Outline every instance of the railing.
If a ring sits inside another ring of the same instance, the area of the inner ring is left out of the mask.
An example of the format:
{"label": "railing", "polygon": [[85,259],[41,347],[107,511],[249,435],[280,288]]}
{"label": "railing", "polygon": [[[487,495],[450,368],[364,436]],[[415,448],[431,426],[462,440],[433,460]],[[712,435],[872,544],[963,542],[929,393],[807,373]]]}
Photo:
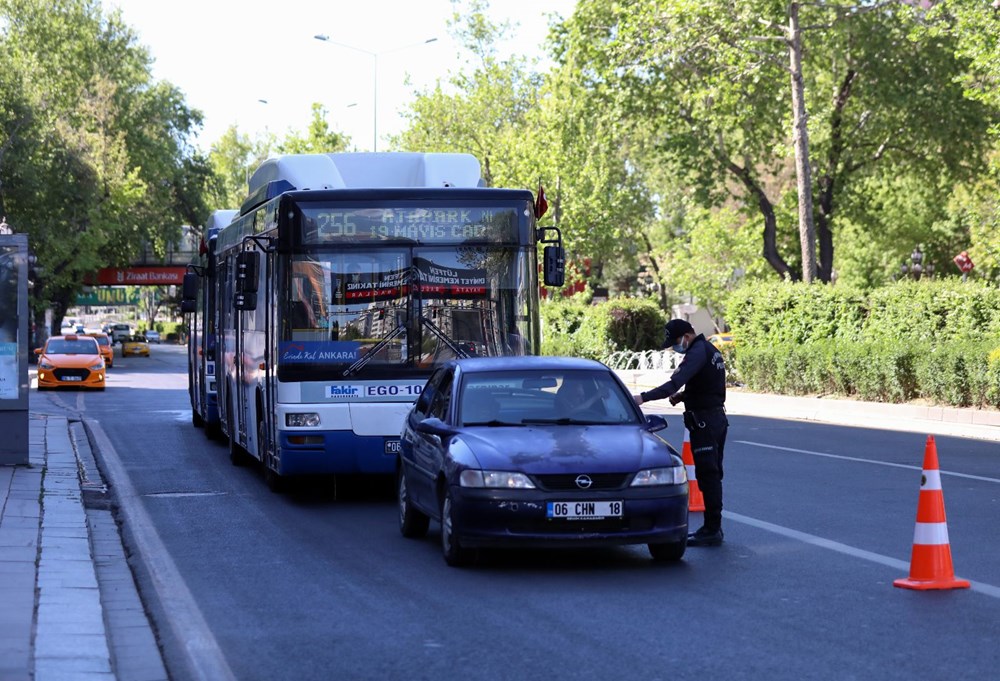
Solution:
{"label": "railing", "polygon": [[602,360],[613,370],[664,371],[673,370],[679,364],[681,356],[671,350],[649,350],[640,352],[628,351],[617,351]]}

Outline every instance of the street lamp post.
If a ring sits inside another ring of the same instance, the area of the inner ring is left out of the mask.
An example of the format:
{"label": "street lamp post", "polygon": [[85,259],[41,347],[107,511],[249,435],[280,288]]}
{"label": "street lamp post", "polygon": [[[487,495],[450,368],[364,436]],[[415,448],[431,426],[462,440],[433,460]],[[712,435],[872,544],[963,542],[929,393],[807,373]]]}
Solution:
{"label": "street lamp post", "polygon": [[933,263],[923,264],[924,254],[920,251],[919,247],[915,247],[910,256],[910,263],[904,261],[900,267],[901,278],[905,278],[909,273],[915,280],[919,280],[924,273],[929,277],[933,275],[935,269]]}
{"label": "street lamp post", "polygon": [[373,69],[373,151],[377,151],[377,143],[378,137],[377,126],[378,114],[377,110],[378,92],[378,57],[401,50],[436,42],[437,38],[430,38],[417,43],[410,44],[379,52],[375,52],[333,40],[326,34],[315,34],[314,39],[325,42],[362,53],[372,57]]}

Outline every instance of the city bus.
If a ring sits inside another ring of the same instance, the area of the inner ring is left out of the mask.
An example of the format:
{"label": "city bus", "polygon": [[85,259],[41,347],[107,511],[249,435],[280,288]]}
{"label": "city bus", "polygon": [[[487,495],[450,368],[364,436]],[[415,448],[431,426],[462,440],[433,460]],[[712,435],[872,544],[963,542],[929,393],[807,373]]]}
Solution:
{"label": "city bus", "polygon": [[205,429],[206,436],[213,439],[221,434],[217,396],[215,368],[216,336],[216,292],[217,285],[215,259],[216,240],[218,232],[238,214],[238,210],[216,210],[209,217],[204,226],[204,237],[197,262],[189,266],[192,276],[185,278],[182,305],[182,311],[187,315],[188,337],[188,379],[193,426]]}
{"label": "city bus", "polygon": [[558,228],[537,226],[536,204],[531,191],[484,187],[476,157],[464,154],[380,153],[340,153],[283,156],[266,160],[250,177],[249,195],[238,215],[215,237],[219,422],[235,465],[253,458],[261,463],[268,486],[277,490],[288,477],[318,474],[393,474],[403,420],[436,365],[453,357],[537,354],[540,346],[538,245],[542,242],[545,285],[562,286],[564,259]]}

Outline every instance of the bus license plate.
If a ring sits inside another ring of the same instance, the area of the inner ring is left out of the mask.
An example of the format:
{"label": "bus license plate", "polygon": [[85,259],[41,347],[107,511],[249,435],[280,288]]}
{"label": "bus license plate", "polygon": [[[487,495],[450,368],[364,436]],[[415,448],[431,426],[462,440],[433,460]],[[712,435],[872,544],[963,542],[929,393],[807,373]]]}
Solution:
{"label": "bus license plate", "polygon": [[580,520],[610,518],[619,518],[623,516],[623,501],[556,501],[547,503],[547,517],[572,520]]}
{"label": "bus license plate", "polygon": [[398,439],[392,439],[390,440],[386,440],[384,446],[384,454],[397,454],[401,453],[401,441]]}

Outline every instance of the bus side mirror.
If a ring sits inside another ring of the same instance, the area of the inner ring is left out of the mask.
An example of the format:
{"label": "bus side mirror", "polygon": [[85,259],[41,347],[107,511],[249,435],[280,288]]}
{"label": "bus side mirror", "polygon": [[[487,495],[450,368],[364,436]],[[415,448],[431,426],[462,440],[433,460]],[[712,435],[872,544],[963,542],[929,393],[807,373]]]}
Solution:
{"label": "bus side mirror", "polygon": [[545,286],[554,287],[561,287],[564,285],[565,273],[565,260],[564,249],[560,244],[553,246],[546,246],[543,251],[543,277]]}
{"label": "bus side mirror", "polygon": [[195,301],[197,297],[199,286],[199,280],[200,278],[197,273],[189,272],[183,276],[182,291],[182,302]]}
{"label": "bus side mirror", "polygon": [[256,251],[244,251],[237,256],[236,267],[236,291],[244,293],[256,293],[258,289],[258,278],[260,253]]}

